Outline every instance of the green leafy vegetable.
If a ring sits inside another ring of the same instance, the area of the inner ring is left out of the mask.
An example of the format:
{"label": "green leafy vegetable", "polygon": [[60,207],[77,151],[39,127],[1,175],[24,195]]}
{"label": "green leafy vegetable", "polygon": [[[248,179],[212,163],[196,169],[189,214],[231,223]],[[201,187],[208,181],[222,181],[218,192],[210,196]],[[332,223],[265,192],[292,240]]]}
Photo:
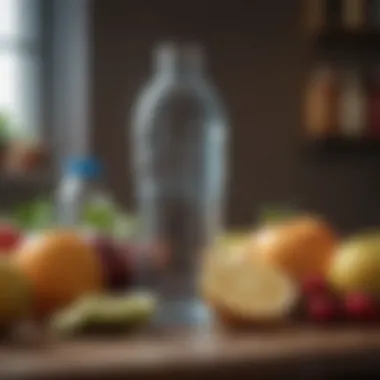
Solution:
{"label": "green leafy vegetable", "polygon": [[54,209],[53,202],[47,199],[40,199],[29,202],[26,202],[18,205],[15,209],[12,215],[12,218],[15,224],[19,226],[21,229],[28,230],[37,230],[52,227],[54,224]]}
{"label": "green leafy vegetable", "polygon": [[[118,239],[130,239],[137,235],[140,228],[138,219],[134,216],[120,211],[120,207],[108,197],[102,195],[94,198],[85,205],[83,211],[82,219],[79,223],[83,226]],[[41,198],[31,201],[22,203],[16,206],[11,215],[11,219],[19,228],[29,231],[34,231],[53,227],[57,225],[57,220],[55,219],[54,202],[50,199]]]}
{"label": "green leafy vegetable", "polygon": [[97,230],[104,232],[112,232],[114,226],[116,214],[117,212],[116,207],[112,200],[102,196],[100,196],[88,202],[85,206],[83,212],[83,222],[85,225]]}

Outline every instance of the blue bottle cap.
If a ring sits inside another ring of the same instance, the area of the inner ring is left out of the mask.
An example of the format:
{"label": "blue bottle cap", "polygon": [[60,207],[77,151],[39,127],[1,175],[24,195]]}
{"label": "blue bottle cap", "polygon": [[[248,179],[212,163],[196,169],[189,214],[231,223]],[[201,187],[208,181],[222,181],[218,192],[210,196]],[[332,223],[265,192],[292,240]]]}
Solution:
{"label": "blue bottle cap", "polygon": [[102,174],[102,167],[100,161],[95,158],[87,157],[72,157],[67,160],[65,167],[65,173],[77,176],[86,180],[94,180],[99,179]]}

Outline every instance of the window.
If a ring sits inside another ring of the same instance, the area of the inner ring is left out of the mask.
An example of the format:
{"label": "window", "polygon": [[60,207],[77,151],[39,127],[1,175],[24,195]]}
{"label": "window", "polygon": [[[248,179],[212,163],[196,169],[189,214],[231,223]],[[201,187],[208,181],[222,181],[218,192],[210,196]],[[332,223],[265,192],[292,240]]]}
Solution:
{"label": "window", "polygon": [[41,61],[40,36],[38,28],[39,0],[0,0],[0,113],[6,116],[15,132],[30,135],[38,135],[40,120],[40,75]]}

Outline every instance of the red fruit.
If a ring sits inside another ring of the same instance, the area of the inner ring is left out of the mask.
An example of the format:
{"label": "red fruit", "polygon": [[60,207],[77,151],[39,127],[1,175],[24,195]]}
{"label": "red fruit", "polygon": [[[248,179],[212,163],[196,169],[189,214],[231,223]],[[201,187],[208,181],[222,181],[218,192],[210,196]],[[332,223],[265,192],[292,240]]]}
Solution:
{"label": "red fruit", "polygon": [[303,293],[308,296],[323,295],[329,294],[329,288],[326,280],[324,277],[317,275],[308,277],[303,281],[302,286]]}
{"label": "red fruit", "polygon": [[308,300],[307,307],[307,313],[310,320],[317,322],[329,322],[335,320],[339,317],[340,312],[340,308],[336,300],[330,297],[326,296],[316,296]]}
{"label": "red fruit", "polygon": [[0,252],[8,252],[13,250],[21,240],[21,235],[19,231],[14,227],[10,225],[0,225]]}
{"label": "red fruit", "polygon": [[366,321],[372,321],[379,317],[379,311],[376,303],[374,299],[370,296],[366,294],[362,293],[353,293],[346,296],[344,301],[345,311],[347,316],[349,320]]}
{"label": "red fruit", "polygon": [[109,290],[124,290],[132,283],[133,267],[132,259],[134,253],[130,247],[120,245],[111,239],[106,237],[96,237],[91,239],[90,243],[98,254],[102,263],[107,286]]}

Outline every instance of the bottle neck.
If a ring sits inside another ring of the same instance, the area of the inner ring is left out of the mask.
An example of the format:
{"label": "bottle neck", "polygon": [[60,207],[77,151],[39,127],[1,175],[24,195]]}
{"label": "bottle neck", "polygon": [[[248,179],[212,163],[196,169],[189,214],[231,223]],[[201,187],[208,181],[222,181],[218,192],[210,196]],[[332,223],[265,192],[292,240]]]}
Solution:
{"label": "bottle neck", "polygon": [[201,52],[198,47],[184,46],[185,47],[166,44],[158,47],[155,54],[155,70],[157,75],[172,78],[184,79],[187,78],[194,78],[202,76],[203,70],[203,61]]}

